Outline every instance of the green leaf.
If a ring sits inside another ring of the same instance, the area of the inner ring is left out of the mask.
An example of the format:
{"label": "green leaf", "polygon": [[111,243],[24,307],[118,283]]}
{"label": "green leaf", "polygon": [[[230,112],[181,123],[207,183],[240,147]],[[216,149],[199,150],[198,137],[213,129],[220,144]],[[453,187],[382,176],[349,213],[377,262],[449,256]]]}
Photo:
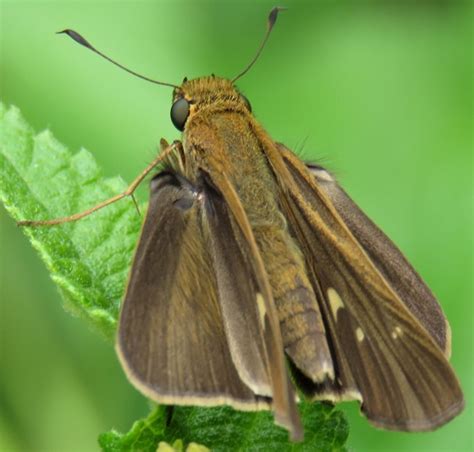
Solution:
{"label": "green leaf", "polygon": [[[141,221],[131,201],[122,200],[80,221],[53,227],[23,229],[45,263],[60,290],[67,308],[86,319],[89,323],[112,339],[115,331],[120,304],[140,227]],[[127,186],[121,178],[104,179],[90,153],[83,149],[73,155],[47,131],[35,134],[14,106],[8,110],[0,103],[0,199],[15,220],[32,219],[48,219],[65,216],[84,210],[124,190]],[[274,424],[272,415],[268,412],[239,412],[227,407],[206,408],[178,407],[174,409],[170,424],[166,426],[166,408],[158,407],[144,420],[137,421],[129,432],[123,435],[114,431],[101,435],[99,441],[105,451],[156,450],[160,442],[168,442],[178,449],[180,438],[189,448],[193,441],[215,450],[342,451],[348,435],[348,425],[343,413],[326,404],[304,403],[299,406],[305,429],[305,441],[300,444],[289,443],[287,432]]]}
{"label": "green leaf", "polygon": [[[73,312],[86,318],[90,323],[111,338],[114,334],[119,307],[141,222],[131,201],[123,200],[78,222],[49,227],[23,229],[47,266],[51,276],[61,291],[66,307]],[[83,149],[73,155],[46,130],[36,135],[14,106],[7,110],[0,103],[0,199],[15,220],[30,219],[48,219],[65,216],[84,210],[124,190],[126,185],[121,178],[103,179],[91,154]]]}
{"label": "green leaf", "polygon": [[[269,451],[309,452],[344,451],[349,429],[344,414],[329,404],[317,403],[301,403],[299,407],[305,430],[304,443],[288,443],[288,432],[274,424],[272,414],[268,412],[240,412],[228,407],[201,408],[191,407],[174,407],[169,425],[166,427],[167,409],[161,406],[152,411],[148,418],[136,422],[128,433],[123,434],[113,431],[100,435],[99,442],[104,452],[147,451],[155,451],[159,442],[167,442],[170,449],[180,450],[176,438],[189,445],[186,450],[192,450],[193,441],[204,445],[214,451]],[[167,450],[163,443],[163,451]]]}
{"label": "green leaf", "polygon": [[157,406],[146,419],[135,422],[130,431],[125,434],[121,434],[115,430],[99,435],[99,444],[104,452],[124,452],[128,451],[155,452],[184,452],[206,452],[210,449],[191,441],[185,450],[181,439],[174,440],[172,444],[164,441],[167,415],[168,409],[163,406]]}
{"label": "green leaf", "polygon": [[181,438],[186,443],[192,441],[205,445],[214,451],[311,451],[342,451],[348,435],[348,425],[344,414],[331,405],[322,403],[305,403],[298,404],[303,421],[305,434],[303,443],[289,443],[288,438],[288,432],[284,429],[275,425],[273,420],[273,416],[269,411],[251,412],[240,412],[225,406],[203,409],[192,407],[176,407],[170,424],[165,433],[165,440],[169,441],[175,438]]}
{"label": "green leaf", "polygon": [[113,430],[99,436],[99,444],[104,452],[122,452],[135,450],[144,452],[149,451],[156,451],[158,443],[164,438],[164,434],[166,418],[166,407],[160,406],[153,410],[149,416],[145,419],[141,420],[135,422],[130,431],[125,434],[121,434]]}

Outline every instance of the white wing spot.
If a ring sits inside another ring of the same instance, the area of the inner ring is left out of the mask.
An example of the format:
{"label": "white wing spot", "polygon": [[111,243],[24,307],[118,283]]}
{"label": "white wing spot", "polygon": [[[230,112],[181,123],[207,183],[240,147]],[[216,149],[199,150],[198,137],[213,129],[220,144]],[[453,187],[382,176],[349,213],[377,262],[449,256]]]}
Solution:
{"label": "white wing spot", "polygon": [[266,310],[263,296],[259,293],[257,293],[257,297],[256,298],[260,321],[262,325],[263,329],[265,326],[265,320]]}
{"label": "white wing spot", "polygon": [[339,309],[344,308],[344,304],[341,298],[336,290],[332,288],[328,288],[327,293],[330,305],[334,317],[337,321],[337,313]]}
{"label": "white wing spot", "polygon": [[358,342],[362,342],[364,340],[365,336],[365,335],[361,328],[359,327],[357,327],[356,330],[356,337]]}
{"label": "white wing spot", "polygon": [[397,339],[399,337],[403,334],[403,332],[400,326],[396,326],[394,330],[393,330],[391,335],[393,339]]}

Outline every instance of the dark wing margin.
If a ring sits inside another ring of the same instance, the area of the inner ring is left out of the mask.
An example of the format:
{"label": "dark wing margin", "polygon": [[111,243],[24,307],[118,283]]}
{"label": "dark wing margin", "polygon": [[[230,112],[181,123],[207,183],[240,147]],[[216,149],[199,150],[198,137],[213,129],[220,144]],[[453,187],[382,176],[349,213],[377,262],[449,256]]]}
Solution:
{"label": "dark wing margin", "polygon": [[152,180],[150,203],[134,261],[124,302],[121,311],[117,342],[117,351],[130,380],[143,393],[159,403],[185,405],[213,405],[228,404],[239,409],[252,410],[271,407],[268,378],[255,361],[255,347],[249,358],[256,367],[249,370],[248,363],[239,363],[233,358],[227,337],[224,316],[228,314],[222,311],[219,301],[219,293],[211,255],[202,224],[202,203],[194,187],[178,175],[164,172]]}
{"label": "dark wing margin", "polygon": [[[374,425],[388,429],[413,431],[432,430],[448,421],[462,410],[464,403],[459,383],[445,355],[448,346],[446,322],[430,291],[425,299],[426,287],[409,289],[410,281],[419,281],[419,276],[413,274],[410,266],[404,267],[404,259],[394,245],[379,233],[376,239],[384,244],[376,251],[364,249],[371,246],[370,238],[363,233],[364,225],[353,226],[364,217],[334,187],[323,187],[322,179],[332,182],[328,173],[321,173],[319,179],[314,178],[304,164],[285,147],[279,145],[280,155],[269,152],[267,156],[278,177],[281,186],[282,206],[292,232],[297,239],[305,256],[308,271],[325,319],[336,369],[336,380],[312,387],[313,398],[330,398],[334,400],[362,398],[362,410]],[[434,324],[440,324],[443,332],[432,334],[437,328],[431,324],[432,303],[436,303],[433,314]],[[398,272],[410,274],[401,282],[396,281]],[[430,305],[417,312],[418,303]],[[384,261],[384,250],[389,252],[388,261]],[[353,208],[351,212],[339,213],[340,210]],[[390,257],[394,258],[394,268],[390,267]],[[306,393],[312,389],[306,385]]]}

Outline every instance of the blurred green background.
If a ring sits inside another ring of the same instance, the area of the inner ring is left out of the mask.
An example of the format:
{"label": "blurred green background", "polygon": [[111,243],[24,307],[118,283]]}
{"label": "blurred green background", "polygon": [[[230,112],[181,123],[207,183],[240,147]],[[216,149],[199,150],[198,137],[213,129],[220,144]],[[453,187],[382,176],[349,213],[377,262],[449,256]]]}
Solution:
{"label": "blurred green background", "polygon": [[[350,418],[351,430],[348,444],[355,450],[473,450],[473,367],[472,254],[473,250],[472,185],[472,17],[470,3],[453,2],[313,1],[280,1],[290,9],[282,16],[257,66],[237,84],[252,102],[254,112],[273,137],[300,151],[304,157],[319,160],[335,172],[348,192],[402,249],[439,298],[453,329],[453,364],[460,376],[467,400],[466,412],[438,431],[430,434],[401,434],[375,430],[359,415],[356,403],[341,405]],[[252,56],[264,32],[266,15],[276,0],[255,2],[149,1],[126,2],[122,1],[1,1],[1,101],[16,105],[37,131],[50,127],[56,137],[74,151],[83,146],[93,153],[106,176],[120,175],[130,181],[155,154],[160,137],[170,140],[180,137],[169,120],[170,90],[131,77],[54,31],[67,27],[77,29],[102,51],[146,75],[172,83],[210,73],[231,77],[241,70]],[[1,208],[0,215],[1,232],[0,371],[0,450],[96,451],[98,434],[112,428],[126,431],[134,420],[148,413],[147,402],[128,384],[117,362],[112,346],[62,309],[60,298],[42,263],[26,238]],[[140,198],[146,199],[147,187],[141,189]]]}

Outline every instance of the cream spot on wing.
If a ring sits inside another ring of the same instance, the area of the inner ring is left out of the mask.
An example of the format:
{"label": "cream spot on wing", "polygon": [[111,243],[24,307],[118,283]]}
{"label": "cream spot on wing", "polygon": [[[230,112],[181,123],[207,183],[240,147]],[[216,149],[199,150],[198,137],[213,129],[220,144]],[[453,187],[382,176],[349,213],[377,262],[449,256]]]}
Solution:
{"label": "cream spot on wing", "polygon": [[397,339],[399,337],[403,334],[403,332],[400,326],[396,326],[394,330],[392,331],[392,335],[391,333],[393,339]]}
{"label": "cream spot on wing", "polygon": [[362,342],[363,341],[365,337],[364,333],[360,327],[357,327],[356,330],[356,337],[358,342]]}
{"label": "cream spot on wing", "polygon": [[259,293],[257,293],[257,297],[256,298],[260,321],[262,325],[262,327],[265,327],[265,320],[266,310],[263,296]]}
{"label": "cream spot on wing", "polygon": [[334,317],[337,321],[337,313],[339,309],[344,308],[344,304],[341,298],[336,290],[332,288],[327,289],[327,293],[330,305]]}

